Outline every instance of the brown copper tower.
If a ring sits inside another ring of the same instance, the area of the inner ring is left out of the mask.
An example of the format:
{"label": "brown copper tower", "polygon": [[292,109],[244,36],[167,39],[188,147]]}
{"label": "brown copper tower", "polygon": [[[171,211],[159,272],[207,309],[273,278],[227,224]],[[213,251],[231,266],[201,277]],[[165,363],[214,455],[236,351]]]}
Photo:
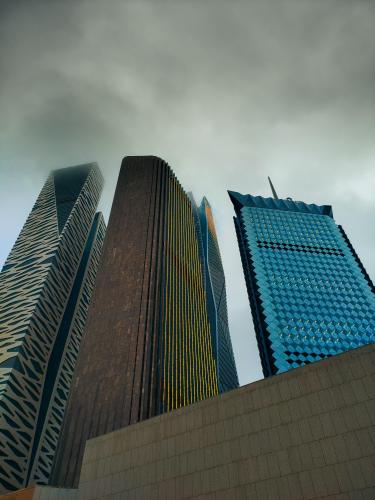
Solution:
{"label": "brown copper tower", "polygon": [[217,380],[206,307],[202,271],[191,203],[169,166],[157,157],[126,157],[122,163],[109,222],[96,284],[67,410],[52,483],[71,487],[77,484],[84,447],[86,440],[195,401],[217,394]]}

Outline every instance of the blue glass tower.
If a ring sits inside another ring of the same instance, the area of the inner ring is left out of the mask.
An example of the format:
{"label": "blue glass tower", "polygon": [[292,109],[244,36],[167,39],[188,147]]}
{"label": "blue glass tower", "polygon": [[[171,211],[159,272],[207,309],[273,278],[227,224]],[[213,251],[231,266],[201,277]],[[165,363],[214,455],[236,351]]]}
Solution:
{"label": "blue glass tower", "polygon": [[271,183],[274,199],[228,192],[237,214],[234,219],[264,376],[277,374],[336,354],[375,341],[375,300],[374,287],[371,281],[341,226],[335,224],[331,206],[319,206],[289,199],[278,199]]}
{"label": "blue glass tower", "polygon": [[188,193],[193,206],[197,237],[199,243],[200,257],[202,265],[202,272],[205,285],[207,309],[211,333],[213,355],[216,361],[216,366],[219,392],[221,393],[238,387],[239,383],[229,330],[227,307],[225,278],[215,226],[212,210],[208,200],[204,197],[199,207],[197,205],[191,193]]}

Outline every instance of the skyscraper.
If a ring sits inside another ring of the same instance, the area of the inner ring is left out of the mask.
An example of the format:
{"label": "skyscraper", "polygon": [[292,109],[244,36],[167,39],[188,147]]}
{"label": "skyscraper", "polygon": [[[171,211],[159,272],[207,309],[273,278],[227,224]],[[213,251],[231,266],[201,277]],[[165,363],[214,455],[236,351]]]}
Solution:
{"label": "skyscraper", "polygon": [[101,214],[95,214],[102,187],[102,177],[97,166],[91,164],[57,170],[50,174],[0,274],[0,323],[1,327],[0,346],[0,492],[20,488],[31,482],[48,482],[82,333],[104,236],[105,226]]}
{"label": "skyscraper", "polygon": [[228,321],[225,278],[215,226],[212,210],[208,200],[204,197],[199,207],[197,206],[191,193],[189,193],[195,216],[196,229],[200,250],[203,274],[205,285],[208,317],[210,323],[211,339],[214,357],[216,361],[218,383],[219,393],[224,392],[235,388],[239,386],[237,373],[230,335]]}
{"label": "skyscraper", "polygon": [[122,163],[111,212],[102,259],[72,388],[59,447],[53,480],[53,484],[73,486],[77,483],[85,442],[91,438],[216,394],[218,390],[215,360],[213,356],[200,257],[191,203],[169,166],[161,159],[151,156],[139,157],[126,157]]}
{"label": "skyscraper", "polygon": [[371,281],[342,228],[334,222],[331,205],[320,206],[287,199],[278,199],[274,190],[274,198],[264,198],[260,196],[244,195],[230,191],[229,195],[236,211],[235,224],[264,375],[269,376],[375,341],[375,301],[374,288]]}

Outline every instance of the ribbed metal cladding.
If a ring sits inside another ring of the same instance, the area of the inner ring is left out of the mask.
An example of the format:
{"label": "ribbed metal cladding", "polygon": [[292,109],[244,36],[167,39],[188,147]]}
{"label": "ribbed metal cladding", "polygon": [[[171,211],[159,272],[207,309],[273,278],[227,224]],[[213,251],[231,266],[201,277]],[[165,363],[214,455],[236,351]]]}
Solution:
{"label": "ribbed metal cladding", "polygon": [[166,213],[167,226],[164,257],[165,291],[164,289],[165,311],[163,315],[162,332],[163,343],[162,350],[162,362],[161,411],[174,409],[208,397],[217,393],[216,365],[213,357],[201,263],[191,202],[175,177],[171,175],[168,185],[168,197]]}
{"label": "ribbed metal cladding", "polygon": [[53,483],[58,485],[73,486],[77,484],[84,447],[86,440],[218,393],[215,363],[212,352],[200,262],[191,204],[169,166],[156,156],[126,157],[122,163],[104,244],[103,254],[76,371],[55,468]]}

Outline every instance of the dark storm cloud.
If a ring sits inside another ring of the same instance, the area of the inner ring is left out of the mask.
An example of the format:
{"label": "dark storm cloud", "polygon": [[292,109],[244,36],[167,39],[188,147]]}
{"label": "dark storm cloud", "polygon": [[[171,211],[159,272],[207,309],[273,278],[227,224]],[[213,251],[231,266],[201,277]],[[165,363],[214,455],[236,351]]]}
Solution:
{"label": "dark storm cloud", "polygon": [[280,195],[317,203],[333,203],[336,220],[344,225],[373,277],[374,213],[375,150],[373,136],[375,125],[375,38],[373,34],[375,2],[335,0],[224,2],[209,0],[201,2],[135,2],[90,0],[86,1],[0,2],[0,193],[3,210],[13,215],[2,220],[1,261],[5,258],[50,168],[97,160],[107,179],[101,208],[108,215],[121,157],[126,154],[158,154],[170,163],[186,189],[194,191],[196,198],[206,194],[214,208],[227,278],[232,336],[242,383],[260,377],[259,363],[232,221],[232,209],[226,194],[227,188],[257,194],[269,194],[265,175],[271,175]]}

